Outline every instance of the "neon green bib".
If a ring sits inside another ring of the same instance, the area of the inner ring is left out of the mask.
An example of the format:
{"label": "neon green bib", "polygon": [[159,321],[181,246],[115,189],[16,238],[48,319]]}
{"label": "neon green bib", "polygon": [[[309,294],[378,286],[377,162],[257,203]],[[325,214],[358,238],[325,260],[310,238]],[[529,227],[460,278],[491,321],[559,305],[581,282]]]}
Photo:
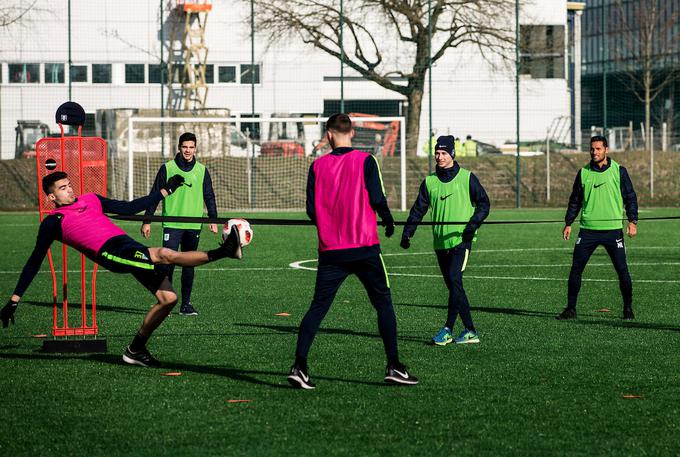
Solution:
{"label": "neon green bib", "polygon": [[467,222],[475,212],[470,200],[469,186],[471,173],[465,169],[461,168],[453,180],[447,183],[442,182],[435,174],[428,176],[425,181],[429,196],[432,222],[445,221],[466,221],[462,224],[433,225],[433,244],[435,250],[448,249],[455,247],[462,242],[462,234]]}
{"label": "neon green bib", "polygon": [[[605,172],[596,172],[591,169],[590,163],[581,169],[581,182],[584,196],[580,222],[582,228],[597,230],[614,230],[623,228],[623,200],[620,188],[620,165],[609,157],[610,165]],[[614,219],[607,221],[602,219]]]}
{"label": "neon green bib", "polygon": [[[162,216],[202,217],[204,205],[203,194],[203,184],[205,173],[205,166],[197,161],[191,171],[186,172],[181,170],[177,165],[174,160],[165,163],[166,171],[166,176],[168,179],[174,175],[179,174],[185,178],[185,184],[163,200]],[[163,227],[179,229],[201,230],[201,223],[190,223],[168,222],[163,224]]]}

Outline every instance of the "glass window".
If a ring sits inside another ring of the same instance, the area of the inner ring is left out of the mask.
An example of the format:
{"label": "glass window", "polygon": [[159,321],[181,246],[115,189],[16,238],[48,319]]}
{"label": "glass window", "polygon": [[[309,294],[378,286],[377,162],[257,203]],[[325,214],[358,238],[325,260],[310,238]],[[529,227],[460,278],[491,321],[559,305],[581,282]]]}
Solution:
{"label": "glass window", "polygon": [[564,78],[564,26],[560,25],[520,25],[520,44],[521,60],[520,73],[524,75],[529,75],[533,78]]}
{"label": "glass window", "polygon": [[[149,80],[149,84],[154,84],[167,83],[167,66],[163,65],[163,72],[161,75],[161,66],[158,64],[149,64],[148,68],[149,74],[148,73]],[[161,76],[163,76],[163,80],[161,82]]]}
{"label": "glass window", "polygon": [[236,66],[219,66],[218,71],[218,83],[236,83]]}
{"label": "glass window", "polygon": [[260,64],[253,65],[247,64],[240,64],[240,80],[241,84],[252,84],[250,83],[259,84],[260,82]]}
{"label": "glass window", "polygon": [[111,64],[92,64],[92,82],[99,84],[110,84],[112,81],[112,68]]}
{"label": "glass window", "polygon": [[72,65],[70,68],[70,78],[71,82],[87,82],[87,65]]}
{"label": "glass window", "polygon": [[125,83],[132,84],[143,84],[145,81],[145,74],[144,64],[125,64]]}
{"label": "glass window", "polygon": [[62,63],[46,63],[44,67],[44,81],[46,84],[59,83],[64,83],[65,79],[64,75],[65,65]]}
{"label": "glass window", "polygon": [[39,83],[39,64],[35,63],[24,63],[20,64],[8,64],[9,76],[9,83]]}
{"label": "glass window", "polygon": [[[246,135],[246,137],[252,140],[259,140],[261,136],[261,132],[260,129],[261,123],[255,123],[241,122],[240,130]],[[251,118],[258,118],[261,116],[258,114],[253,115],[247,114],[242,114],[240,119]]]}

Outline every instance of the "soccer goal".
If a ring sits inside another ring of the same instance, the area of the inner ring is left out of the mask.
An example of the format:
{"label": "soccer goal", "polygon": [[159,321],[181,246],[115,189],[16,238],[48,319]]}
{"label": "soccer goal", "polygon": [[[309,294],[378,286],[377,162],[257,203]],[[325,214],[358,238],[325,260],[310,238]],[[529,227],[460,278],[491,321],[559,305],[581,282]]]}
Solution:
{"label": "soccer goal", "polygon": [[[177,153],[177,138],[184,132],[193,132],[197,137],[197,159],[207,167],[212,178],[219,210],[223,212],[233,210],[301,210],[305,208],[307,172],[315,157],[328,153],[331,149],[324,137],[325,117],[279,117],[261,118],[239,117],[144,117],[132,116],[127,119],[127,133],[117,140],[116,154],[111,160],[111,193],[114,197],[132,199],[149,193],[159,167]],[[354,148],[374,154],[380,164],[388,202],[393,209],[406,210],[406,188],[405,125],[403,117],[352,116],[356,133],[353,143]]]}

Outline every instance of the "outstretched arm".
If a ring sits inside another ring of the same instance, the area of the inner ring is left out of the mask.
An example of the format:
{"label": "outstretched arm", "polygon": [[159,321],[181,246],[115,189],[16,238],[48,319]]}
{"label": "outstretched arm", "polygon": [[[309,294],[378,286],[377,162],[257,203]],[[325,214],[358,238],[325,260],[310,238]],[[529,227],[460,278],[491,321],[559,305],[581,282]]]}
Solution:
{"label": "outstretched arm", "polygon": [[145,210],[152,206],[155,208],[160,201],[164,198],[162,191],[155,191],[148,195],[131,201],[115,200],[97,195],[102,205],[103,212],[124,215],[133,215]]}
{"label": "outstretched arm", "polygon": [[52,242],[56,239],[61,239],[61,219],[57,216],[53,215],[45,218],[39,228],[35,246],[32,253],[23,268],[13,293],[5,307],[0,310],[0,317],[3,327],[7,327],[10,321],[14,322],[14,313],[21,298],[32,282],[39,270],[43,260]]}

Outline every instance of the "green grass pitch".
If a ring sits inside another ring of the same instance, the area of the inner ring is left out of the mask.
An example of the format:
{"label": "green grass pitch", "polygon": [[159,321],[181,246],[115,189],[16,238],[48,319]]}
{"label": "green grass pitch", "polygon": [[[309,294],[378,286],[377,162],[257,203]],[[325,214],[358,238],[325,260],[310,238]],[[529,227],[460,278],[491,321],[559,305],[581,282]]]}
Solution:
{"label": "green grass pitch", "polygon": [[[626,239],[629,264],[634,284],[635,322],[621,321],[621,300],[615,273],[603,249],[597,250],[585,272],[576,321],[560,322],[553,319],[566,302],[566,281],[574,243],[561,240],[561,225],[484,225],[469,260],[465,283],[481,345],[434,347],[427,344],[445,320],[447,291],[437,269],[429,227],[420,227],[409,252],[398,248],[400,232],[382,243],[398,320],[400,357],[422,381],[417,387],[390,387],[382,383],[385,362],[374,313],[357,278],[350,278],[342,287],[310,353],[310,371],[318,389],[300,392],[289,387],[285,378],[293,359],[297,327],[311,300],[315,271],[291,268],[291,263],[316,259],[316,236],[313,227],[254,226],[254,240],[242,261],[225,260],[197,269],[193,300],[200,316],[182,317],[173,313],[150,340],[149,350],[167,365],[162,369],[145,369],[123,365],[121,355],[154,300],[130,275],[98,274],[99,325],[110,346],[107,355],[61,355],[40,353],[41,340],[33,335],[49,333],[51,322],[51,286],[46,263],[19,306],[16,325],[0,330],[0,456],[110,456],[114,455],[239,456],[288,455],[313,456],[550,455],[677,455],[680,441],[680,221],[640,222],[638,238]],[[8,298],[36,239],[36,214],[0,214],[0,286]],[[491,219],[561,219],[564,210],[492,210]],[[640,216],[676,215],[675,209],[642,210]],[[200,246],[210,249],[218,240],[205,229]],[[120,223],[124,229],[138,238],[137,223]],[[154,224],[152,245],[160,245],[160,227]],[[71,296],[77,295],[77,276],[71,275]],[[314,260],[297,265],[314,269]],[[161,376],[170,370],[182,376]]]}

